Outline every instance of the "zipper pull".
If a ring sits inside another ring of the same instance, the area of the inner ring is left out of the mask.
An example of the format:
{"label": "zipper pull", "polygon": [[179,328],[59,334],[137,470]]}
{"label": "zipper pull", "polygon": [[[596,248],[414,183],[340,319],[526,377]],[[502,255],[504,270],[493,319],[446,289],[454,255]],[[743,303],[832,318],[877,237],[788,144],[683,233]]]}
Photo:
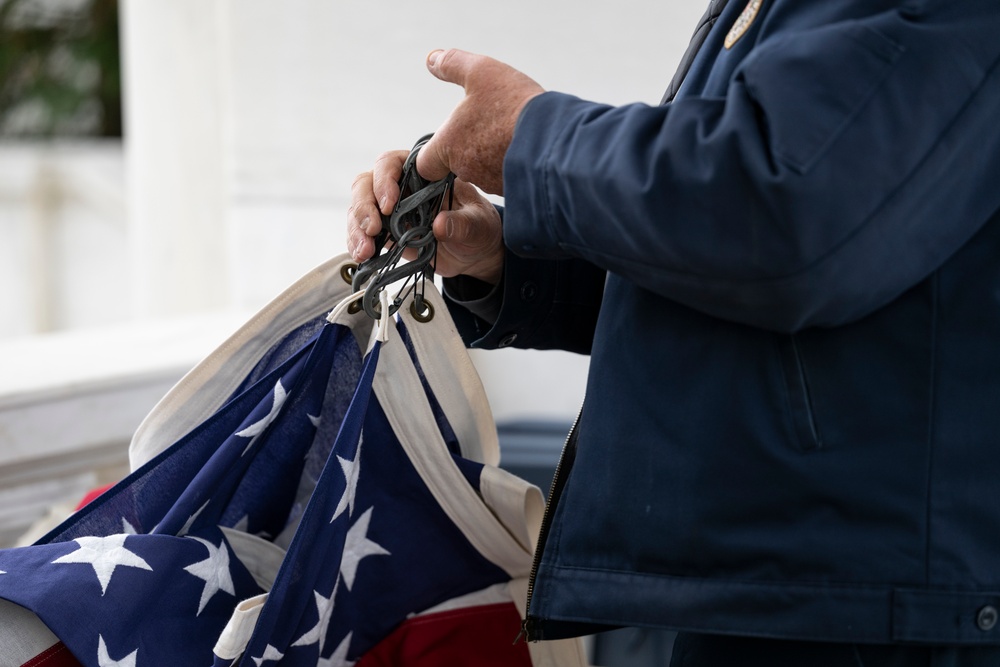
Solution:
{"label": "zipper pull", "polygon": [[526,617],[522,622],[520,631],[514,640],[513,644],[517,645],[523,638],[526,642],[537,641],[537,639],[533,639],[534,631],[534,618],[530,617]]}

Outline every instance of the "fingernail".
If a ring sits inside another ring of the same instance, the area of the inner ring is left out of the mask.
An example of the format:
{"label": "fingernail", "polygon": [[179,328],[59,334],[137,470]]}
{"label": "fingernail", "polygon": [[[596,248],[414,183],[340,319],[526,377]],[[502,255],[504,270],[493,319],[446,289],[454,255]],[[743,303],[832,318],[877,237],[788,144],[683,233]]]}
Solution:
{"label": "fingernail", "polygon": [[387,200],[387,195],[383,195],[380,199],[379,202],[379,206],[380,210],[384,212]]}
{"label": "fingernail", "polygon": [[432,67],[436,66],[438,60],[440,56],[444,51],[439,49],[433,51],[429,53],[427,59],[428,65]]}
{"label": "fingernail", "polygon": [[453,238],[455,229],[454,221],[452,215],[447,215],[446,220],[446,235],[449,239]]}
{"label": "fingernail", "polygon": [[360,221],[359,226],[361,230],[367,232],[369,225],[371,221],[370,216],[366,216],[363,220]]}

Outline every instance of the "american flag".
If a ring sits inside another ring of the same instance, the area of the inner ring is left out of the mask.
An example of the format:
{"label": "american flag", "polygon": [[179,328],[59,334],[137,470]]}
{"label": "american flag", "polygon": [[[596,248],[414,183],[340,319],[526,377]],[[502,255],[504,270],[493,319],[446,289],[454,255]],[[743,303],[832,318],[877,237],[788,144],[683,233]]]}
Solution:
{"label": "american flag", "polygon": [[[441,504],[441,493],[414,460],[401,437],[388,412],[400,412],[399,406],[385,406],[373,388],[383,344],[377,341],[364,356],[348,327],[316,321],[297,329],[271,351],[218,412],[32,546],[0,551],[0,661],[3,665],[125,667],[237,665],[342,666],[477,664],[482,665],[531,665],[526,644],[513,644],[521,619],[505,587],[515,573],[484,555]],[[456,439],[426,383],[406,399],[430,407],[432,425],[447,447],[434,453],[458,497],[479,499],[484,465],[462,457]],[[408,349],[406,332],[384,344]]]}

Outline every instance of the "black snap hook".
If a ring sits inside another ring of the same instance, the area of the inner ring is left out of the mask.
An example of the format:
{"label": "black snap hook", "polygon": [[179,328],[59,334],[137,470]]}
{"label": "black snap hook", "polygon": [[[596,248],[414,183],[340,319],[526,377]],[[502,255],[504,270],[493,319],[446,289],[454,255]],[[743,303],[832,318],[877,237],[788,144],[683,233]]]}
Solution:
{"label": "black snap hook", "polygon": [[[442,209],[447,195],[450,203],[453,192],[454,174],[449,174],[443,179],[433,182],[425,180],[417,173],[415,165],[417,154],[433,135],[426,135],[417,142],[404,162],[402,174],[399,181],[400,197],[391,215],[382,217],[382,230],[374,239],[376,251],[374,256],[362,263],[352,274],[352,289],[356,292],[364,290],[361,306],[370,317],[378,320],[384,315],[378,306],[381,292],[391,284],[405,279],[403,286],[392,301],[389,315],[394,314],[411,290],[422,298],[422,287],[428,276],[433,274],[437,243],[432,231],[433,220]],[[433,317],[433,308],[428,316],[423,306],[415,316],[421,322],[420,317]],[[410,250],[411,260],[403,262],[404,250]]]}

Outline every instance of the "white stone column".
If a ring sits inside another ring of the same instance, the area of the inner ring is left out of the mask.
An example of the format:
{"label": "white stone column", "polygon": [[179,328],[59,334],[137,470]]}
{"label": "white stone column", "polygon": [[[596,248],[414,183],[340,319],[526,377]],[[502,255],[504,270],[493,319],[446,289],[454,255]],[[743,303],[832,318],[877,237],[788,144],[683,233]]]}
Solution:
{"label": "white stone column", "polygon": [[224,101],[227,85],[222,4],[203,0],[122,0],[123,83],[125,99],[126,180],[129,198],[129,242],[134,316],[141,317],[164,317],[215,309],[228,304],[230,294],[225,201]]}

